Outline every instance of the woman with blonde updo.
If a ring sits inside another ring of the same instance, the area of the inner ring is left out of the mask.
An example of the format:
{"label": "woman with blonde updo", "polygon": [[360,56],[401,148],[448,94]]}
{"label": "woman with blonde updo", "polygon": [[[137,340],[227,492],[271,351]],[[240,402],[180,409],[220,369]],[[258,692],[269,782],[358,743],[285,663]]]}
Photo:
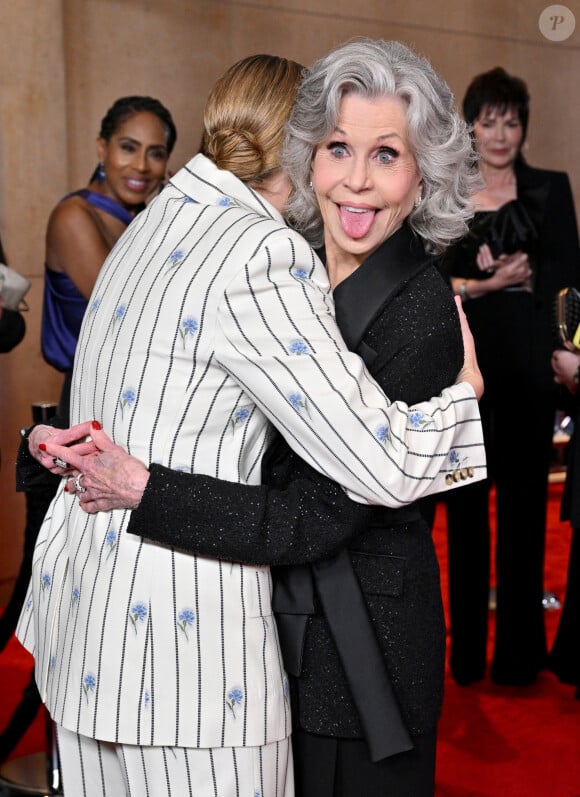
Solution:
{"label": "woman with blonde updo", "polygon": [[[477,404],[482,388],[469,335],[465,339],[452,295],[406,219],[429,224],[428,246],[464,233],[471,144],[453,108],[451,93],[428,64],[394,41],[342,47],[303,79],[294,113],[293,139],[310,136],[293,187],[311,195],[309,237],[326,246],[328,272],[304,239],[283,220],[291,185],[282,166],[282,141],[302,71],[299,65],[273,56],[250,56],[229,69],[208,98],[202,152],[187,164],[134,224],[104,268],[82,333],[74,376],[73,420],[86,422],[46,440],[32,439],[32,448],[52,470],[55,455],[75,468],[40,536],[34,585],[35,629],[23,613],[20,638],[36,650],[39,674],[47,679],[47,703],[56,716],[74,787],[77,750],[97,762],[99,739],[114,739],[135,794],[291,796],[293,776],[289,755],[290,703],[297,694],[285,673],[273,614],[270,565],[308,562],[338,552],[350,578],[338,577],[338,595],[355,597],[342,615],[365,637],[350,634],[347,647],[355,652],[352,693],[320,616],[305,640],[305,700],[297,699],[298,793],[320,796],[319,779],[335,794],[331,760],[349,760],[356,796],[391,794],[427,797],[433,790],[436,725],[440,704],[445,640],[437,564],[430,535],[415,508],[406,508],[415,498],[460,486],[458,465],[472,481],[486,474]],[[374,600],[371,621],[344,543],[365,529],[364,558],[386,594]],[[272,510],[260,485],[263,460],[286,469],[287,447],[273,437],[269,420],[310,467],[297,458],[288,490],[284,473]],[[130,525],[152,498],[163,518],[144,531]],[[343,180],[341,219],[327,207],[324,184]],[[369,357],[376,383],[344,342],[334,314],[335,302],[354,350]],[[195,513],[206,550],[191,548],[191,518]],[[61,445],[89,435],[98,450],[74,449]],[[154,792],[139,773],[171,777]],[[331,71],[333,113],[323,78]],[[317,129],[300,112],[314,107]],[[364,327],[348,327],[348,307]],[[379,388],[399,391],[392,405]],[[361,684],[372,699],[361,706]],[[151,542],[162,531],[165,544]]]}

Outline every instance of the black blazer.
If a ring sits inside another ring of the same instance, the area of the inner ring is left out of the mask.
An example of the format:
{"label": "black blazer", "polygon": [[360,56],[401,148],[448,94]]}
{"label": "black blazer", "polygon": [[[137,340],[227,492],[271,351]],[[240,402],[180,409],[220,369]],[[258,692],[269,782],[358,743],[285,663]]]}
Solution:
{"label": "black blazer", "polygon": [[[151,477],[139,508],[133,512],[127,531],[203,555],[259,564],[286,565],[314,561],[331,554],[348,544],[351,558],[401,711],[410,733],[419,734],[435,728],[441,707],[444,667],[445,632],[437,560],[428,527],[421,519],[408,522],[403,509],[400,523],[392,522],[397,513],[350,502],[343,490],[290,454],[284,465],[265,476],[276,481],[275,487],[254,487],[219,481],[207,476],[178,473],[152,464]],[[452,294],[433,263],[404,226],[335,290],[337,318],[347,344],[363,355],[371,372],[386,393],[412,404],[431,397],[453,382],[464,361],[460,327]],[[293,683],[296,701],[295,722],[310,732],[356,738],[363,734],[325,617],[316,612],[308,620],[301,674]],[[392,266],[403,276],[394,295],[391,281],[384,278]],[[417,415],[417,423],[425,423],[425,434],[429,434],[428,419]],[[386,445],[397,445],[387,434]]]}

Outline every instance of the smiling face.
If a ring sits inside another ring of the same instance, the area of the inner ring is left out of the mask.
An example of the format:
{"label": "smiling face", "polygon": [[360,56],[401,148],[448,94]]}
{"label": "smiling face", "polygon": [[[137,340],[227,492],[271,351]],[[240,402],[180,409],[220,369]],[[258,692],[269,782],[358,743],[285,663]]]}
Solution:
{"label": "smiling face", "polygon": [[327,258],[354,258],[359,264],[388,238],[399,229],[421,195],[422,182],[407,135],[406,106],[398,97],[384,97],[372,100],[353,94],[347,94],[342,98],[336,130],[317,146],[312,165],[312,182],[323,220]]}
{"label": "smiling face", "polygon": [[158,189],[165,176],[168,158],[165,127],[157,116],[150,112],[139,112],[124,120],[107,141],[101,138],[97,139],[97,150],[100,161],[104,163],[105,181],[97,186],[97,190],[109,196],[127,208],[140,205]]}
{"label": "smiling face", "polygon": [[473,125],[476,148],[483,162],[487,166],[497,169],[511,168],[520,150],[523,138],[523,128],[516,109],[509,109],[502,114],[490,107],[484,107]]}

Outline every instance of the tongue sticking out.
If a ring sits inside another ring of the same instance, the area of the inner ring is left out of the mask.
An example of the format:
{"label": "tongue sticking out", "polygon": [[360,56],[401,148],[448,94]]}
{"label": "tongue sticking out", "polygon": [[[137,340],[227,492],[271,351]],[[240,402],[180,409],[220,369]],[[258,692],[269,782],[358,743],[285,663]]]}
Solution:
{"label": "tongue sticking out", "polygon": [[340,213],[341,223],[344,230],[349,237],[356,239],[364,237],[369,231],[375,217],[375,211],[368,209],[353,209],[346,206],[340,206]]}

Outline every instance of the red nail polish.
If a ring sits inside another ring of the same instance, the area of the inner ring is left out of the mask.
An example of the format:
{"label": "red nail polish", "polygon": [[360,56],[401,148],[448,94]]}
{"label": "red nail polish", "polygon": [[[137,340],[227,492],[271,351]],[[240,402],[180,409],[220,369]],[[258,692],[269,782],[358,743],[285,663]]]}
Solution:
{"label": "red nail polish", "polygon": [[64,488],[63,488],[65,492],[66,492],[70,491],[68,490],[68,486],[65,484]]}
{"label": "red nail polish", "polygon": [[92,428],[96,430],[101,430],[102,428],[101,424],[98,421],[94,420],[91,423]]}
{"label": "red nail polish", "polygon": [[39,444],[39,449],[42,451],[46,451],[46,444],[42,443]]}

